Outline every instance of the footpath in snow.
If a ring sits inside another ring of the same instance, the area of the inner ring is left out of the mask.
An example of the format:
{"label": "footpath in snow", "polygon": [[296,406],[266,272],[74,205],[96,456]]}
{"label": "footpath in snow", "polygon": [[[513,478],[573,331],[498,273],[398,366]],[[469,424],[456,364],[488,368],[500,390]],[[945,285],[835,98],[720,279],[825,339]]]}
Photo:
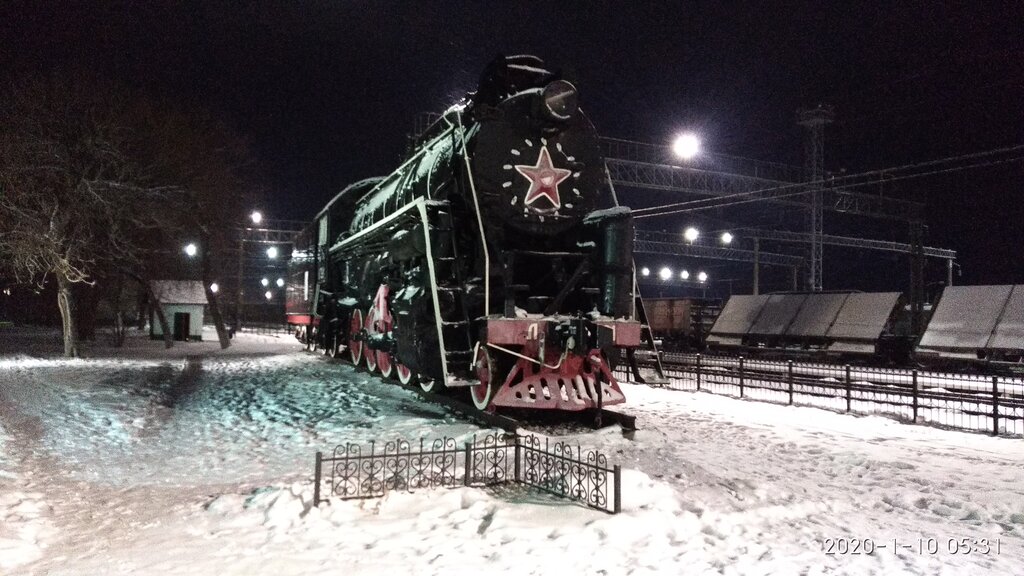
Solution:
{"label": "footpath in snow", "polygon": [[[97,349],[94,360],[64,360],[0,344],[0,574],[394,574],[563,573],[624,574],[1024,574],[1024,441],[903,425],[893,421],[637,386],[624,389],[640,428],[632,439],[611,428],[595,432],[552,425],[538,431],[606,452],[610,462],[624,465],[623,513],[614,517],[520,488],[426,490],[312,507],[312,455],[342,442],[449,436],[462,440],[482,431],[442,408],[423,403],[417,395],[327,359],[300,352],[293,339],[240,334],[225,354],[212,343],[180,344],[169,352],[143,339],[133,339],[128,355]],[[827,554],[826,540],[872,539],[874,554]],[[974,550],[949,544],[971,539]],[[914,549],[892,550],[893,539]],[[937,552],[927,550],[928,538],[936,539]]]}

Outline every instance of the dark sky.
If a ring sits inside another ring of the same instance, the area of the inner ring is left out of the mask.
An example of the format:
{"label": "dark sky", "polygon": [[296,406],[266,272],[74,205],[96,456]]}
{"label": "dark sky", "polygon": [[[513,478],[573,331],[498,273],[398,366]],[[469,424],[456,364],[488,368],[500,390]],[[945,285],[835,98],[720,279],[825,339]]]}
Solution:
{"label": "dark sky", "polygon": [[[795,122],[795,109],[823,102],[836,106],[837,121],[827,133],[826,168],[854,172],[1024,142],[1024,11],[1020,2],[778,3],[720,2],[359,2],[338,0],[313,2],[6,2],[0,9],[0,79],[35,73],[54,66],[83,65],[224,117],[251,142],[270,195],[264,208],[273,217],[307,219],[348,182],[394,169],[417,112],[442,109],[473,88],[483,66],[498,53],[536,53],[579,85],[583,105],[602,134],[661,143],[681,129],[699,129],[706,148],[719,152],[797,163],[801,160],[801,133]],[[924,194],[930,205],[928,244],[960,249],[967,283],[1024,282],[1024,165],[1018,164],[907,183],[899,194]]]}

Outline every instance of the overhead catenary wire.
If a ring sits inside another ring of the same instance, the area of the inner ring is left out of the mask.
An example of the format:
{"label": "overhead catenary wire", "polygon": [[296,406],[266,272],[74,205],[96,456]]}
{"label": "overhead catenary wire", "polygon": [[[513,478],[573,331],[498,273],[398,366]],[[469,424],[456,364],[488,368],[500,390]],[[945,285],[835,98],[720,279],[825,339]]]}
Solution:
{"label": "overhead catenary wire", "polygon": [[1022,161],[1024,156],[1016,156],[921,172],[912,172],[908,174],[901,174],[897,172],[914,170],[958,162],[980,159],[997,155],[1024,152],[1024,144],[916,163],[874,170],[856,174],[811,181],[785,184],[751,191],[635,209],[633,213],[635,218],[646,218],[725,207],[753,202],[782,199],[809,193],[808,188],[848,188],[936,175],[970,169]]}

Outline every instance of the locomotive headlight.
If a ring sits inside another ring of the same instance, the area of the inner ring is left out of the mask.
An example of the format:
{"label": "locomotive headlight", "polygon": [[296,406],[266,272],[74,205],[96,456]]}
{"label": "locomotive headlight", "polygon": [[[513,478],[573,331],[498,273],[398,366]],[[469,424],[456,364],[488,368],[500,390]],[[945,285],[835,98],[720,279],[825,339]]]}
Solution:
{"label": "locomotive headlight", "polygon": [[578,105],[578,97],[576,89],[572,84],[564,80],[557,80],[547,85],[542,92],[542,96],[545,112],[551,119],[558,121],[565,121],[570,119],[576,112]]}

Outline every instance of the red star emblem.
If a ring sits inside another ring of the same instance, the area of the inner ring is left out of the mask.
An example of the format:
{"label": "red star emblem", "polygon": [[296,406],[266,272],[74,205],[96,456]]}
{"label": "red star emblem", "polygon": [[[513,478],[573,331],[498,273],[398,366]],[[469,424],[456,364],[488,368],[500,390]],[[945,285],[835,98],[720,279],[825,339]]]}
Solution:
{"label": "red star emblem", "polygon": [[556,210],[561,207],[558,185],[571,175],[571,170],[555,168],[552,163],[547,147],[543,146],[540,151],[536,165],[516,165],[515,169],[530,182],[530,188],[524,199],[524,205],[531,205],[541,197],[546,197]]}

